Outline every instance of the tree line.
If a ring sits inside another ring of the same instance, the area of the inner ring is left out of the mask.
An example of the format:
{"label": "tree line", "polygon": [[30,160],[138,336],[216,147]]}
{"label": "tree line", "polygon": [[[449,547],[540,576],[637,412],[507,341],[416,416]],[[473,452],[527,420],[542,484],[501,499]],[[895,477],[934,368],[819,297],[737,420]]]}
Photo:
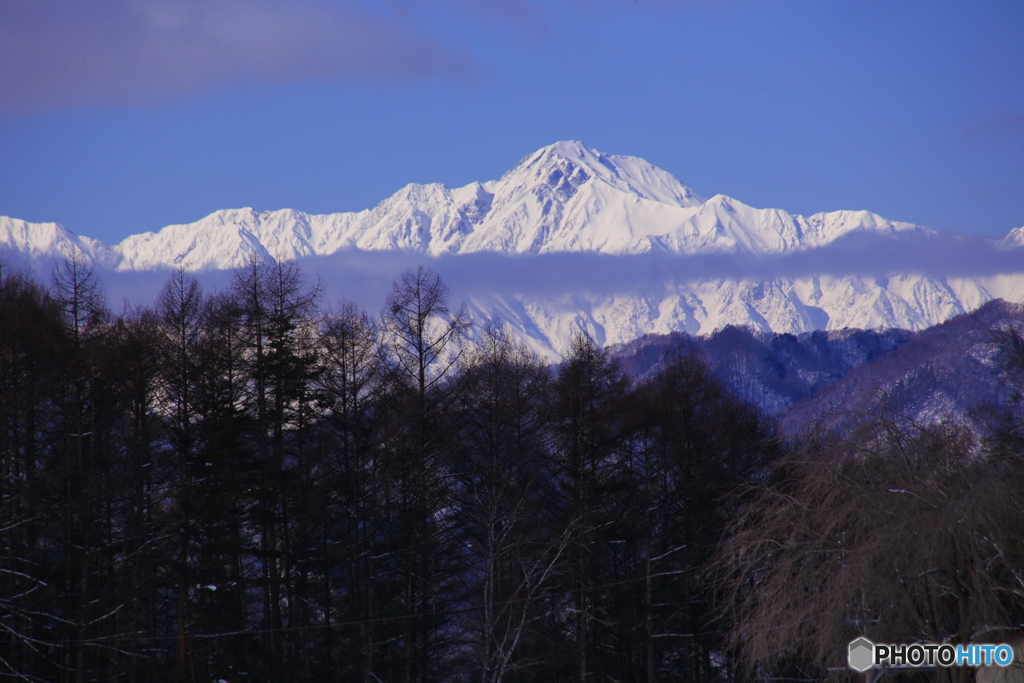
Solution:
{"label": "tree line", "polygon": [[570,681],[728,681],[829,676],[851,633],[920,633],[937,640],[1021,621],[1024,509],[1019,432],[1012,420],[986,443],[960,433],[887,423],[855,442],[820,439],[783,447],[757,410],[728,393],[695,354],[673,357],[646,382],[633,382],[585,335],[575,336],[560,365],[551,368],[501,327],[475,331],[436,273],[422,267],[401,274],[376,317],[347,302],[326,308],[319,287],[291,263],[252,262],[221,292],[207,293],[184,270],[172,273],[153,306],[112,315],[89,265],[73,257],[57,267],[47,287],[19,273],[0,272],[0,677],[33,681],[349,681],[363,683]]}
{"label": "tree line", "polygon": [[727,394],[696,357],[680,357],[646,385],[633,385],[590,339],[579,335],[556,371],[501,329],[482,330],[470,344],[467,313],[453,305],[439,276],[423,267],[400,275],[377,318],[344,303],[327,311],[318,288],[295,265],[255,262],[236,272],[226,291],[206,294],[186,272],[173,272],[153,306],[111,315],[94,272],[74,258],[56,269],[49,288],[15,272],[0,279],[0,488],[0,623],[0,674],[45,681],[448,681],[708,679],[720,665],[722,634],[710,626],[712,592],[700,575],[725,523],[722,492],[762,470],[773,452],[770,430],[753,409]]}

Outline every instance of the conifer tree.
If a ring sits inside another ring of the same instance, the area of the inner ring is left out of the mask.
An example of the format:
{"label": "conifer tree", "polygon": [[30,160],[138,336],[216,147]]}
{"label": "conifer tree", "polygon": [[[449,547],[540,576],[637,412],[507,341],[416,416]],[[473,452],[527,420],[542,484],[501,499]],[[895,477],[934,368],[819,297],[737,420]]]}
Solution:
{"label": "conifer tree", "polygon": [[[324,613],[323,658],[325,672],[329,679],[341,678],[371,683],[378,674],[379,643],[390,640],[378,617],[387,612],[379,607],[388,603],[388,573],[380,571],[377,547],[387,513],[380,486],[383,468],[376,442],[376,414],[385,375],[377,326],[352,303],[343,303],[337,312],[326,315],[320,326],[320,360],[315,382],[321,417],[319,429],[323,459],[314,486],[314,517],[319,520],[316,542],[320,547],[317,563],[322,580],[320,602]],[[344,572],[342,581],[337,580],[339,568]]]}
{"label": "conifer tree", "polygon": [[295,653],[301,645],[285,631],[285,622],[302,621],[302,615],[297,614],[301,601],[294,593],[298,558],[295,553],[302,543],[292,543],[295,529],[290,523],[293,505],[302,505],[303,492],[295,476],[304,468],[304,425],[307,420],[311,396],[308,386],[314,365],[312,353],[316,326],[315,316],[321,291],[319,283],[310,286],[295,263],[267,263],[254,260],[235,273],[231,289],[242,316],[242,326],[248,346],[246,357],[247,385],[247,407],[254,421],[255,435],[254,451],[262,469],[258,515],[263,595],[263,625],[271,677],[286,681],[298,673],[302,663]]}
{"label": "conifer tree", "polygon": [[0,620],[5,627],[0,634],[0,673],[11,678],[34,676],[57,678],[66,653],[60,643],[63,625],[48,617],[61,601],[64,584],[52,574],[61,541],[49,503],[56,498],[52,488],[59,483],[52,477],[60,456],[59,412],[67,339],[59,307],[28,277],[4,268],[0,277],[0,409]]}
{"label": "conifer tree", "polygon": [[575,337],[553,385],[552,425],[556,462],[554,473],[561,491],[560,509],[564,524],[578,525],[572,536],[572,576],[566,589],[572,621],[564,626],[572,633],[574,657],[566,666],[574,679],[583,683],[600,667],[605,666],[609,644],[601,632],[601,625],[608,622],[604,611],[608,605],[599,587],[607,581],[603,552],[608,538],[608,524],[615,519],[615,507],[627,456],[623,423],[627,405],[628,381],[589,336],[579,332]]}
{"label": "conifer tree", "polygon": [[382,316],[393,379],[388,400],[402,431],[391,443],[389,476],[397,517],[394,521],[395,558],[401,566],[404,616],[400,678],[407,683],[426,683],[439,677],[440,654],[446,646],[444,608],[457,571],[451,564],[458,559],[450,532],[453,491],[447,472],[449,449],[445,410],[449,406],[452,374],[462,354],[462,341],[470,324],[464,307],[454,312],[448,306],[449,291],[436,273],[422,266],[399,275],[387,298]]}

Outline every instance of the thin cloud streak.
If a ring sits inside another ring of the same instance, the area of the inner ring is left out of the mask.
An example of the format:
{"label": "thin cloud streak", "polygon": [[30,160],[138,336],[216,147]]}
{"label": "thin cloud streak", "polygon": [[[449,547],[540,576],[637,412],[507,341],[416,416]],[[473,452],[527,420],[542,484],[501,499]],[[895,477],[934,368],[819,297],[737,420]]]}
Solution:
{"label": "thin cloud streak", "polygon": [[[372,314],[378,313],[395,278],[405,270],[424,265],[437,271],[458,301],[480,296],[555,298],[572,294],[660,296],[675,285],[698,281],[747,279],[759,281],[816,276],[883,278],[899,273],[921,274],[937,278],[994,276],[1024,272],[1024,247],[1003,251],[985,239],[938,235],[928,239],[900,240],[864,236],[841,240],[828,246],[787,255],[743,259],[732,255],[681,256],[668,254],[608,255],[589,253],[563,253],[523,256],[482,253],[436,257],[411,252],[346,250],[331,255],[300,259],[297,263],[311,279],[320,278],[325,286],[325,303],[333,305],[342,299],[354,302]],[[149,271],[101,271],[112,305],[151,305],[171,271],[160,269]],[[195,273],[208,293],[228,288],[233,272],[212,270]],[[35,274],[45,278],[46,267]]]}
{"label": "thin cloud streak", "polygon": [[506,23],[513,27],[522,36],[530,39],[548,36],[549,30],[540,4],[529,0],[491,0],[484,2],[477,0],[457,0],[457,6],[470,16],[482,20],[494,20]]}
{"label": "thin cloud streak", "polygon": [[583,292],[594,294],[660,293],[667,286],[695,281],[752,279],[761,281],[812,276],[851,276],[886,277],[898,273],[921,274],[938,278],[959,277],[981,277],[1024,272],[1024,248],[1001,250],[988,240],[939,234],[929,238],[899,239],[852,235],[824,247],[791,254],[762,257],[738,257],[730,254],[687,256],[669,254],[609,255],[590,253],[562,253],[522,256],[482,253],[435,257],[406,252],[343,251],[329,256],[303,259],[297,263],[308,273],[321,273],[332,295],[345,296],[374,312],[383,302],[383,295],[399,272],[422,264],[435,269],[459,296],[486,295],[554,296]]}
{"label": "thin cloud streak", "polygon": [[1008,111],[999,111],[961,129],[959,133],[960,137],[972,143],[976,143],[990,139],[1000,142],[1005,142],[1010,138],[1024,139],[1024,114]]}
{"label": "thin cloud streak", "polygon": [[612,256],[596,254],[559,254],[513,257],[483,254],[439,258],[432,266],[443,275],[449,273],[453,288],[463,291],[488,291],[529,295],[586,291],[597,294],[656,291],[667,284],[706,280],[767,280],[829,275],[835,277],[858,276],[881,277],[899,273],[920,274],[937,278],[958,277],[979,277],[1024,272],[1024,248],[1001,252],[989,241],[941,235],[929,239],[908,241],[851,236],[824,247],[785,255],[758,257],[739,257],[727,254],[694,256],[647,254],[631,256]]}
{"label": "thin cloud streak", "polygon": [[475,76],[471,59],[438,43],[413,26],[382,19],[352,4],[311,0],[97,0],[86,3],[73,0],[11,0],[0,4],[0,110],[31,111],[79,105],[141,103],[201,93],[226,84],[298,81],[316,79],[363,78],[379,82],[399,81],[440,75],[463,80]]}

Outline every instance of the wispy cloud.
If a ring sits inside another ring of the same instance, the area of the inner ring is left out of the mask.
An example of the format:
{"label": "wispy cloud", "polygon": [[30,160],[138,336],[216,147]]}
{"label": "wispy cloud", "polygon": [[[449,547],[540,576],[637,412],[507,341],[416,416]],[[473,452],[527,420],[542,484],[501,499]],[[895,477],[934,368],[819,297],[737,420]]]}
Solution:
{"label": "wispy cloud", "polygon": [[594,253],[559,253],[515,256],[487,253],[431,257],[410,252],[349,250],[298,261],[306,271],[320,273],[332,294],[343,294],[374,312],[383,304],[383,297],[391,282],[402,270],[422,264],[437,270],[458,296],[491,295],[555,296],[584,292],[595,294],[657,294],[669,285],[708,280],[769,280],[829,275],[835,277],[858,276],[881,277],[901,273],[921,274],[941,279],[951,277],[978,277],[1024,272],[1024,248],[1005,251],[988,239],[941,234],[908,238],[853,234],[823,247],[787,254],[756,257],[727,254],[684,256],[670,254],[606,255]]}
{"label": "wispy cloud", "polygon": [[963,127],[959,132],[959,136],[970,142],[978,142],[990,139],[1001,141],[1009,137],[1024,139],[1024,113],[1001,110],[979,118],[970,124]]}
{"label": "wispy cloud", "polygon": [[530,41],[550,36],[553,6],[597,12],[618,5],[694,6],[730,4],[747,0],[420,0],[63,0],[0,0],[0,111],[32,112],[72,106],[146,103],[202,93],[228,84],[357,78],[380,82],[397,82],[440,75],[458,79],[476,78],[476,64],[467,51],[437,38],[436,15],[443,6],[457,12],[485,30],[503,24]]}
{"label": "wispy cloud", "polygon": [[471,59],[398,18],[384,19],[351,2],[320,0],[18,0],[0,2],[0,109],[30,111],[72,105],[144,102],[203,92],[224,84],[360,77],[388,81],[443,75],[464,79],[474,73]]}
{"label": "wispy cloud", "polygon": [[461,290],[521,294],[549,294],[585,291],[601,294],[620,292],[652,292],[669,283],[724,279],[772,280],[827,275],[836,277],[857,276],[881,277],[899,273],[917,273],[938,278],[957,277],[977,277],[1024,272],[1024,249],[1002,251],[990,240],[949,235],[935,235],[930,237],[905,240],[871,236],[849,236],[824,247],[789,254],[754,257],[719,254],[692,256],[653,254],[626,256],[574,253],[514,257],[491,254],[440,257],[432,267],[451,278],[453,286]]}
{"label": "wispy cloud", "polygon": [[548,29],[540,3],[530,0],[487,0],[483,2],[479,0],[456,0],[457,6],[472,17],[479,19],[502,22],[510,25],[522,35],[531,38],[547,35]]}
{"label": "wispy cloud", "polygon": [[[423,264],[437,271],[451,288],[454,300],[537,297],[553,301],[575,294],[661,296],[677,285],[708,280],[747,280],[764,281],[815,276],[886,278],[898,273],[922,274],[938,279],[1024,273],[1024,248],[1001,250],[996,243],[980,238],[940,234],[910,239],[866,235],[850,236],[827,246],[790,254],[743,258],[728,254],[693,256],[650,254],[620,256],[591,253],[562,253],[514,256],[488,253],[431,257],[411,252],[344,250],[331,255],[300,259],[297,264],[312,277],[319,277],[325,286],[327,303],[333,304],[343,297],[374,313],[380,310],[393,281],[405,270]],[[170,271],[104,271],[110,301],[151,305]],[[207,291],[222,291],[228,287],[232,272],[214,270],[197,273]]]}

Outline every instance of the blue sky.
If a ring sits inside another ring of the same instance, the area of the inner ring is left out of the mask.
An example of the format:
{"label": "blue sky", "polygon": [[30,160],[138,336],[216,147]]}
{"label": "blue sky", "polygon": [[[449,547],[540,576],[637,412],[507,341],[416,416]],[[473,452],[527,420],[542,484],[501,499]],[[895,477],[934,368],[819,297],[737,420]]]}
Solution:
{"label": "blue sky", "polygon": [[441,182],[451,186],[497,178],[527,153],[559,139],[577,139],[605,153],[640,156],[667,170],[705,197],[723,193],[756,207],[775,207],[798,213],[857,208],[951,232],[999,237],[1024,221],[1024,2],[1013,0],[152,0],[7,0],[0,5],[0,215],[61,223],[77,233],[115,242],[130,234],[195,220],[215,210],[243,206],[321,213],[367,209],[409,182]]}

